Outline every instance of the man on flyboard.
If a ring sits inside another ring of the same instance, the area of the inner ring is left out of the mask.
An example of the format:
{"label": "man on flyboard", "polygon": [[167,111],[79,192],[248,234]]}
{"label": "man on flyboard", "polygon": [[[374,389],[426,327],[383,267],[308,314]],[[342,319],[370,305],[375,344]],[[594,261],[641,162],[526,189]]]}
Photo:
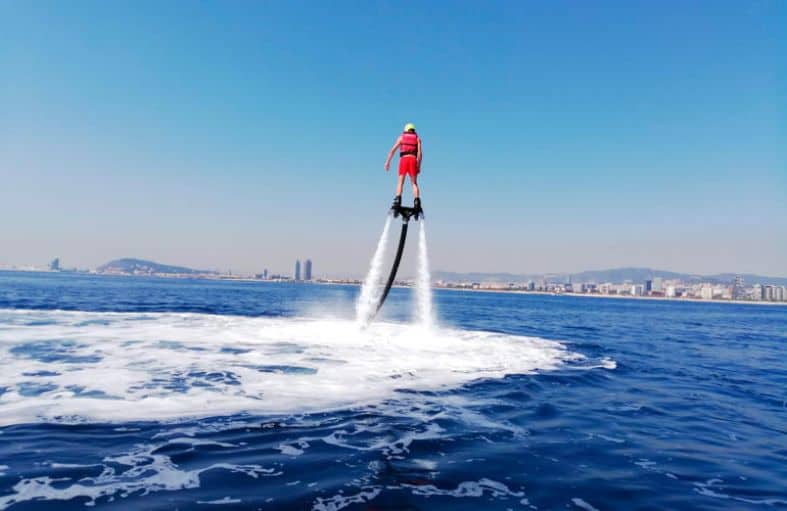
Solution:
{"label": "man on flyboard", "polygon": [[420,168],[422,159],[422,142],[416,131],[414,124],[408,122],[404,128],[403,132],[397,139],[390,151],[385,163],[385,167],[386,173],[390,168],[390,163],[397,148],[399,148],[399,162],[398,179],[395,199],[391,208],[396,216],[401,208],[401,198],[405,177],[409,176],[413,188],[414,202],[413,210],[416,215],[422,214],[421,204],[419,190],[417,182],[417,177],[420,172]]}

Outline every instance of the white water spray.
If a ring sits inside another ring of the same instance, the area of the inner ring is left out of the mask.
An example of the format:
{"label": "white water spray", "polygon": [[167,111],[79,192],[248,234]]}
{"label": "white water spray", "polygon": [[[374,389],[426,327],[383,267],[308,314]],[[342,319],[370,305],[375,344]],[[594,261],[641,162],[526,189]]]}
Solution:
{"label": "white water spray", "polygon": [[589,360],[556,341],[480,331],[447,329],[436,326],[425,336],[421,326],[379,321],[363,332],[354,321],[296,318],[272,318],[183,313],[39,311],[0,308],[0,361],[0,389],[7,389],[0,400],[0,426],[48,421],[59,422],[118,422],[164,420],[202,416],[260,415],[295,414],[354,408],[372,402],[383,411],[391,401],[420,400],[419,394],[399,394],[402,388],[427,391],[459,387],[473,380],[556,369],[568,362],[575,369],[615,368],[612,359]]}
{"label": "white water spray", "polygon": [[378,242],[369,270],[362,286],[360,295],[356,303],[356,318],[358,323],[362,326],[366,326],[374,315],[381,296],[382,288],[380,280],[382,268],[388,242],[388,234],[393,218],[389,215],[386,220],[383,231]]}
{"label": "white water spray", "polygon": [[418,255],[418,272],[416,282],[416,315],[419,324],[425,328],[432,328],[434,323],[432,301],[431,278],[429,267],[428,255],[425,228],[425,220],[420,220]]}

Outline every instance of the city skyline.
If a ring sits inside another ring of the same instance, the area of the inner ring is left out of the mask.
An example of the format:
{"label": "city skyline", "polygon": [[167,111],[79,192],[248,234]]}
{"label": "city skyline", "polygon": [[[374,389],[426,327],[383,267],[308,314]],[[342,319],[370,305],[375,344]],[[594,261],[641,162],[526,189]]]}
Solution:
{"label": "city skyline", "polygon": [[[625,268],[651,268],[646,265],[636,264],[615,266],[608,264],[595,267],[585,266],[579,266],[579,270],[564,270],[530,271],[513,268],[490,269],[482,271],[478,271],[471,268],[459,270],[444,268],[438,268],[434,271],[439,273],[509,275],[524,277],[535,275],[568,275],[591,271],[601,271]],[[52,264],[56,261],[60,269],[67,269],[79,271],[93,271],[107,261],[102,259],[99,263],[90,265],[78,264],[60,257],[45,256],[39,257],[32,261],[27,261],[10,263],[3,260],[0,253],[0,270],[20,270],[29,269],[36,270],[51,269]],[[270,265],[258,265],[247,268],[234,267],[228,264],[209,267],[189,264],[185,262],[179,261],[173,263],[167,260],[163,264],[173,264],[201,270],[222,273],[262,274],[263,272],[280,275],[292,275],[293,271],[289,271],[284,267],[278,267]],[[737,275],[744,274],[755,274],[764,278],[787,279],[787,274],[769,274],[758,272],[750,272],[727,268],[720,271],[690,271],[680,268],[658,269],[652,268],[656,272],[671,272],[703,276],[723,274]],[[356,278],[362,276],[367,268],[360,268],[356,271],[339,271],[323,272],[323,275],[332,278]],[[151,256],[139,259],[152,260],[157,260]],[[304,265],[312,260],[303,260]],[[407,267],[407,263],[402,266]]]}
{"label": "city skyline", "polygon": [[781,86],[787,43],[782,36],[787,7],[783,2],[723,2],[642,4],[544,5],[523,3],[424,5],[415,20],[392,3],[300,7],[287,4],[190,4],[140,5],[3,3],[0,8],[6,50],[0,62],[8,85],[0,89],[2,150],[0,154],[0,216],[11,220],[0,224],[0,266],[45,265],[56,255],[69,267],[94,268],[113,258],[135,256],[205,268],[257,273],[261,259],[272,273],[291,273],[293,254],[319,254],[321,275],[363,274],[394,192],[395,177],[382,171],[385,155],[406,121],[415,123],[424,142],[422,184],[432,267],[451,271],[576,272],[589,268],[647,266],[697,273],[735,272],[787,276],[786,132],[787,104]]}
{"label": "city skyline", "polygon": [[[713,273],[684,272],[646,267],[617,267],[619,268],[588,269],[578,272],[544,272],[540,273],[526,272],[455,272],[436,269],[432,271],[432,281],[467,282],[476,280],[485,282],[508,283],[518,283],[539,281],[555,283],[604,283],[638,282],[642,284],[646,291],[663,291],[663,281],[711,281],[728,283],[737,285],[747,281],[747,284],[774,285],[787,284],[787,276],[750,274],[732,271]],[[239,272],[229,268],[192,268],[187,266],[166,264],[146,259],[122,258],[94,267],[79,267],[61,264],[61,257],[56,257],[44,265],[0,265],[0,270],[26,271],[100,272],[105,268],[115,265],[135,267],[141,267],[145,272],[160,273],[149,269],[153,266],[163,268],[162,273],[182,272],[187,273],[253,277],[259,279],[290,279],[296,281],[307,281],[317,279],[360,279],[363,274],[319,274],[315,277],[312,273],[313,265],[312,259],[296,259],[293,273],[270,271],[264,266],[260,271],[248,272]],[[404,276],[404,280],[411,280],[412,276]]]}
{"label": "city skyline", "polygon": [[[675,300],[688,300],[780,304],[787,303],[787,278],[775,278],[753,275],[686,275],[646,268],[622,268],[594,272],[589,271],[574,275],[510,276],[514,279],[484,279],[483,275],[454,275],[446,280],[440,271],[435,272],[431,284],[433,288],[529,293],[564,294],[575,296],[590,296],[643,298]],[[225,280],[288,281],[300,284],[348,284],[359,285],[363,282],[359,279],[312,278],[312,259],[305,259],[301,275],[301,260],[296,260],[293,276],[274,274],[269,276],[267,268],[261,273],[252,275],[206,272],[179,266],[162,265],[152,261],[127,258],[110,262],[90,272],[98,275],[151,276],[156,277]],[[78,270],[61,268],[59,258],[55,258],[44,271],[71,273]],[[403,278],[394,282],[401,286],[414,286],[413,278]]]}

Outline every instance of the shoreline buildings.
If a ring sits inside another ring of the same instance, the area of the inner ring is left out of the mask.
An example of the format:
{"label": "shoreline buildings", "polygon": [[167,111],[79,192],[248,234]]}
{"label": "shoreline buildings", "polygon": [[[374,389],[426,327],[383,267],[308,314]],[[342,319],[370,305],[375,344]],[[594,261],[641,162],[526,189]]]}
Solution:
{"label": "shoreline buildings", "polygon": [[473,289],[484,290],[530,292],[573,295],[618,296],[628,297],[715,300],[777,302],[787,302],[787,286],[764,284],[755,284],[747,287],[742,277],[738,275],[731,282],[725,283],[701,281],[684,282],[679,279],[667,279],[656,277],[638,282],[629,280],[621,283],[607,282],[598,283],[592,282],[550,281],[547,277],[537,283],[531,280],[526,283],[460,282],[462,283],[438,281],[435,287],[442,288]]}
{"label": "shoreline buildings", "polygon": [[301,265],[301,260],[297,259],[295,263],[294,278],[293,280],[297,282],[310,281],[313,279],[312,270],[313,267],[311,259],[306,259]]}

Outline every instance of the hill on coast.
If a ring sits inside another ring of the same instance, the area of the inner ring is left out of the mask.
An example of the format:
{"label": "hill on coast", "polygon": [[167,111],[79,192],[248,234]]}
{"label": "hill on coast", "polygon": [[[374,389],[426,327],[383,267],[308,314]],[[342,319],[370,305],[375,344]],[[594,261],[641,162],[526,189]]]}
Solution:
{"label": "hill on coast", "polygon": [[97,268],[98,273],[146,274],[178,274],[183,275],[210,274],[217,273],[212,271],[197,270],[185,267],[170,265],[166,265],[146,260],[131,258],[123,258],[111,261]]}

